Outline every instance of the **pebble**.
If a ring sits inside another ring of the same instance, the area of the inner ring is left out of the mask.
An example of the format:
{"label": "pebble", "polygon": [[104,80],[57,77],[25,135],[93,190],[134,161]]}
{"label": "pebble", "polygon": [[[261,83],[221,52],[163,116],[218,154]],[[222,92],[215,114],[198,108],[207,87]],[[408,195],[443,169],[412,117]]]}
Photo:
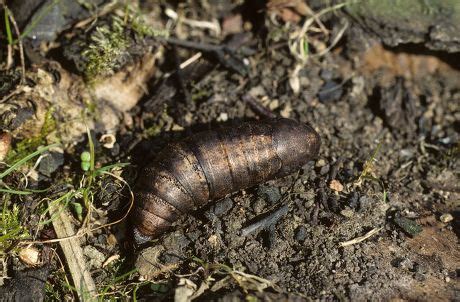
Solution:
{"label": "pebble", "polygon": [[50,177],[52,173],[56,171],[58,168],[64,164],[64,156],[63,152],[56,152],[52,151],[54,152],[49,152],[44,155],[41,160],[39,166],[38,171],[42,174],[48,177]]}
{"label": "pebble", "polygon": [[299,226],[296,231],[295,234],[295,239],[298,241],[304,241],[306,239],[307,233],[307,228],[306,230],[305,226]]}
{"label": "pebble", "polygon": [[324,159],[320,159],[316,162],[315,166],[319,168],[320,168],[326,165],[326,161]]}
{"label": "pebble", "polygon": [[345,217],[349,218],[353,217],[354,213],[354,211],[350,209],[347,208],[347,209],[340,210],[342,211],[339,213]]}
{"label": "pebble", "polygon": [[216,203],[213,208],[213,211],[216,216],[220,216],[227,213],[233,206],[233,202],[230,198],[226,198]]}
{"label": "pebble", "polygon": [[264,199],[270,203],[274,203],[281,199],[281,194],[278,188],[274,187],[266,186],[260,186],[257,191],[257,195]]}
{"label": "pebble", "polygon": [[448,223],[454,220],[453,216],[449,213],[444,213],[446,214],[442,214],[439,219],[440,219],[440,221],[444,223]]}
{"label": "pebble", "polygon": [[217,117],[217,121],[220,122],[226,122],[228,119],[228,113],[223,112]]}
{"label": "pebble", "polygon": [[20,250],[18,254],[19,259],[24,263],[29,266],[34,266],[39,264],[40,258],[40,253],[38,249],[34,247],[28,247]]}
{"label": "pebble", "polygon": [[94,247],[90,245],[88,245],[84,247],[83,252],[86,257],[90,259],[89,260],[88,262],[90,267],[95,268],[100,268],[104,262],[106,258],[104,254]]}
{"label": "pebble", "polygon": [[329,186],[331,189],[337,192],[342,192],[344,188],[344,187],[338,180],[334,179],[330,182]]}
{"label": "pebble", "polygon": [[327,81],[320,90],[318,94],[318,98],[320,102],[326,102],[335,101],[339,99],[341,97],[343,90],[339,83],[338,83],[334,81]]}
{"label": "pebble", "polygon": [[0,133],[0,161],[2,161],[5,159],[8,152],[10,148],[11,142],[11,136],[7,133]]}

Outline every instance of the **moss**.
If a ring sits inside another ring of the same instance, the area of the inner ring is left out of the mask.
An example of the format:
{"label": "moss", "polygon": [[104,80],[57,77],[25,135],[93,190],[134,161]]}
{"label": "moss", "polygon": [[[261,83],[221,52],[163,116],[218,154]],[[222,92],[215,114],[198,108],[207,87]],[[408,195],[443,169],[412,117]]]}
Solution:
{"label": "moss", "polygon": [[6,249],[9,248],[10,244],[14,241],[19,239],[23,239],[29,237],[27,230],[23,227],[21,225],[19,217],[19,210],[18,206],[14,205],[11,209],[6,208],[8,207],[3,207],[0,217],[0,256],[4,254]]}
{"label": "moss", "polygon": [[52,107],[46,112],[43,125],[40,131],[39,135],[31,138],[27,138],[23,140],[16,144],[16,147],[9,152],[5,162],[10,163],[15,162],[20,159],[35,151],[39,146],[46,144],[46,137],[52,132],[56,129],[56,122],[53,116],[54,109]]}
{"label": "moss", "polygon": [[131,55],[130,48],[138,46],[136,41],[141,41],[146,37],[156,37],[160,36],[165,37],[169,36],[168,30],[157,29],[144,21],[143,14],[139,13],[132,5],[127,4],[123,15],[119,16],[114,14],[106,21],[100,21],[98,26],[91,32],[89,40],[80,41],[81,56],[84,61],[77,64],[84,73],[85,78],[87,82],[91,83],[95,82],[97,78],[109,76],[122,67],[130,60]]}
{"label": "moss", "polygon": [[146,22],[144,16],[147,16],[138,9],[133,5],[126,4],[125,8],[124,19],[126,20],[126,24],[129,24],[131,29],[141,38],[148,37],[168,37],[169,33],[167,30],[155,28],[150,24]]}
{"label": "moss", "polygon": [[196,85],[192,85],[192,91],[191,98],[193,102],[197,102],[206,98],[210,96],[211,95],[211,91],[204,87],[203,88],[199,87]]}
{"label": "moss", "polygon": [[145,135],[150,138],[153,137],[157,136],[161,131],[161,126],[154,125],[150,127],[145,129],[144,132]]}
{"label": "moss", "polygon": [[82,54],[85,58],[87,62],[85,70],[85,77],[88,82],[92,82],[99,76],[107,76],[113,73],[114,70],[120,67],[120,59],[124,54],[129,44],[129,42],[124,33],[124,25],[122,20],[114,17],[111,26],[103,26],[97,27],[94,34],[91,38],[91,42]]}
{"label": "moss", "polygon": [[135,32],[142,38],[146,36],[155,37],[168,37],[170,33],[166,30],[152,28],[151,26],[144,22],[141,16],[139,15],[133,15],[132,19],[130,21],[131,26],[134,32]]}

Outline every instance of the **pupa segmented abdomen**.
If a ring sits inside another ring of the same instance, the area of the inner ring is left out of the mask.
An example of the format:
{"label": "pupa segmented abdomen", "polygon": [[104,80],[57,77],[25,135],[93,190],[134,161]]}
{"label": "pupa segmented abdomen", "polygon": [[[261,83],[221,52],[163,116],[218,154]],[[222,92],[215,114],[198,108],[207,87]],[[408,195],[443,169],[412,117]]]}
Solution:
{"label": "pupa segmented abdomen", "polygon": [[287,175],[299,169],[319,154],[320,138],[314,129],[307,125],[290,119],[279,118],[263,121],[255,121],[243,123],[238,126],[197,133],[180,142],[171,144],[161,151],[153,163],[144,169],[140,175],[135,192],[135,208],[132,216],[137,242],[157,237],[167,230],[180,215],[184,215],[204,205],[210,200],[221,198],[228,194],[269,180]]}

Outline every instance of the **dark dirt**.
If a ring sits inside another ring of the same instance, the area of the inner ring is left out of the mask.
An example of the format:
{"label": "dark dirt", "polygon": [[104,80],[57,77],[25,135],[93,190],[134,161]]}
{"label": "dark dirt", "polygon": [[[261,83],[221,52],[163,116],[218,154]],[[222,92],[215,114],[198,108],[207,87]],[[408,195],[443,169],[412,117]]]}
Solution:
{"label": "dark dirt", "polygon": [[[345,298],[355,300],[402,298],[412,300],[452,299],[458,294],[457,267],[459,257],[457,239],[450,226],[439,222],[439,214],[453,210],[458,199],[458,193],[433,191],[426,185],[447,172],[449,181],[456,182],[457,159],[448,155],[453,146],[448,142],[458,140],[458,130],[452,122],[459,114],[458,82],[449,87],[441,74],[429,75],[422,78],[406,79],[397,77],[386,86],[380,86],[378,74],[367,75],[360,72],[360,57],[356,53],[353,78],[347,78],[349,70],[342,70],[341,56],[332,55],[322,64],[310,66],[303,76],[305,81],[302,95],[294,96],[285,88],[288,69],[274,67],[291,65],[287,55],[279,51],[274,55],[268,54],[258,62],[256,72],[259,76],[252,79],[253,87],[262,87],[271,98],[280,99],[280,103],[291,108],[290,117],[313,124],[321,135],[323,143],[319,160],[307,166],[296,176],[287,177],[227,198],[177,224],[179,229],[159,241],[167,252],[187,258],[193,255],[207,262],[225,263],[275,282],[284,291],[317,298]],[[232,118],[244,117],[247,109],[238,101],[241,96],[226,93],[221,103],[206,102],[206,106],[199,106],[193,116],[203,120],[215,120],[224,111]],[[245,237],[240,234],[244,227],[263,218],[262,214],[282,205],[288,205],[289,212],[280,218],[273,233],[264,230]],[[328,70],[344,83],[344,95],[336,101],[320,102],[314,97],[324,84],[320,74],[321,70]],[[387,193],[385,201],[379,182],[366,181],[358,187],[353,185],[363,169],[363,164],[380,144],[372,172],[385,186]],[[210,99],[219,97],[224,84],[228,91],[236,91],[235,83],[224,79],[223,71],[216,71],[201,83],[214,88]],[[396,214],[406,216],[422,227],[423,231],[411,238],[393,221]],[[340,243],[363,235],[372,229],[382,227],[380,232],[363,242],[349,247],[340,247]],[[346,188],[337,194],[327,186],[332,179],[338,179]],[[266,187],[279,189],[286,198],[273,197],[275,190],[267,194],[260,189]],[[346,216],[339,214],[345,209],[350,210]],[[438,113],[429,114],[430,107]]]}
{"label": "dark dirt", "polygon": [[[297,63],[288,47],[286,32],[274,41],[282,25],[276,24],[261,10],[245,21],[252,22],[251,42],[246,44],[251,53],[243,56],[249,74],[244,76],[216,64],[216,57],[211,58],[201,72],[182,73],[190,98],[173,81],[160,78],[166,73],[175,70],[170,47],[157,62],[158,68],[148,94],[130,111],[131,123],[121,123],[114,149],[106,150],[95,142],[102,162],[129,161],[134,165],[124,170],[125,179],[134,184],[136,171],[167,143],[203,129],[210,129],[217,123],[260,118],[242,98],[249,93],[276,114],[311,124],[321,136],[322,144],[319,158],[305,166],[296,174],[232,194],[176,222],[172,231],[146,246],[134,248],[129,224],[123,223],[88,237],[84,244],[94,247],[107,258],[115,253],[121,255],[121,272],[130,272],[135,266],[142,280],[152,279],[154,285],[142,286],[137,292],[138,299],[173,299],[184,279],[206,289],[197,296],[198,300],[232,301],[246,299],[276,300],[285,299],[339,301],[391,300],[454,301],[460,298],[459,268],[460,254],[458,243],[460,216],[459,160],[460,150],[460,73],[457,54],[450,55],[425,49],[423,45],[404,45],[395,49],[384,47],[375,37],[365,34],[358,25],[351,25],[338,45],[321,58],[312,57],[298,72],[299,91],[294,93],[290,80]],[[125,208],[119,184],[110,181],[104,184],[94,206],[103,211],[101,223],[117,219]],[[249,4],[238,6],[188,6],[194,18],[246,14]],[[262,292],[246,286],[211,265],[218,264],[271,281]],[[187,28],[191,31],[179,32],[182,38],[217,43],[219,39],[211,39],[201,30]],[[105,285],[110,276],[108,269],[92,262],[93,279]],[[326,25],[334,30],[340,27],[346,15],[325,17]],[[67,172],[53,174],[64,178],[77,163],[66,157],[64,162]],[[363,236],[373,230],[377,232],[358,243],[342,246],[344,242]],[[192,50],[179,49],[177,53],[182,62],[196,53]],[[442,222],[439,217],[448,212],[454,217],[452,221]],[[74,147],[75,154],[86,147],[85,142]],[[155,129],[154,135],[145,135],[146,129]],[[158,104],[158,98],[166,96],[167,102]],[[59,275],[54,275],[52,281],[58,284]]]}

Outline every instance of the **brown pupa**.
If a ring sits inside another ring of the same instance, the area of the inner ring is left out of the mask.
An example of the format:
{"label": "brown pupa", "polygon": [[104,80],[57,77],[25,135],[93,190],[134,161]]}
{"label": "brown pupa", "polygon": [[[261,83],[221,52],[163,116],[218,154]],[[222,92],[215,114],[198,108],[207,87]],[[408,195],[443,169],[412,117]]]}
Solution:
{"label": "brown pupa", "polygon": [[161,151],[155,160],[141,172],[135,191],[135,206],[132,217],[136,242],[141,243],[157,237],[166,231],[178,218],[204,205],[209,201],[221,198],[230,193],[273,179],[285,176],[292,173],[317,156],[320,146],[320,138],[316,131],[308,125],[284,118],[246,122],[234,127],[229,127],[198,133],[187,138],[180,142],[171,144]]}

